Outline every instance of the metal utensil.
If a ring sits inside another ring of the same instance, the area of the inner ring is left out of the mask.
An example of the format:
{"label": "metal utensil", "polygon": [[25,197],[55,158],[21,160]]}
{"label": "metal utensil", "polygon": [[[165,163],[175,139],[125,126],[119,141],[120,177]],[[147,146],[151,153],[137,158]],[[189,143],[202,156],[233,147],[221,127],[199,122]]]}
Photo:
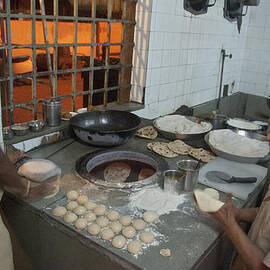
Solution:
{"label": "metal utensil", "polygon": [[211,181],[222,183],[226,182],[227,183],[254,183],[258,180],[257,179],[256,177],[237,177],[231,176],[228,174],[224,172],[220,171],[209,171],[206,173],[206,177]]}

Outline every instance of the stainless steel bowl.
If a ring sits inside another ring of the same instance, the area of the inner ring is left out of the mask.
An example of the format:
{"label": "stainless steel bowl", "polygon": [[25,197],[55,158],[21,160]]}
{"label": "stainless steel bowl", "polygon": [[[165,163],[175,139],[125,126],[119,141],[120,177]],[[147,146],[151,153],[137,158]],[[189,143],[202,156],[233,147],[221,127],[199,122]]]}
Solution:
{"label": "stainless steel bowl", "polygon": [[[184,140],[196,140],[204,138],[204,137],[207,133],[213,129],[213,125],[210,122],[206,121],[202,121],[200,122],[205,122],[209,124],[210,129],[206,132],[194,134],[182,134],[173,132],[169,132],[161,129],[160,128],[157,124],[157,119],[153,121],[153,125],[162,136],[166,138],[172,140],[178,140],[176,139]],[[196,117],[190,116],[184,116],[189,120],[194,122],[196,121],[200,121],[200,119]]]}
{"label": "stainless steel bowl", "polygon": [[20,136],[22,136],[28,133],[29,131],[29,126],[27,124],[23,123],[21,124],[15,124],[11,126],[11,129],[15,135]]}
{"label": "stainless steel bowl", "polygon": [[45,122],[42,120],[33,120],[29,122],[28,125],[31,131],[36,132],[38,132],[42,130],[45,126]]}

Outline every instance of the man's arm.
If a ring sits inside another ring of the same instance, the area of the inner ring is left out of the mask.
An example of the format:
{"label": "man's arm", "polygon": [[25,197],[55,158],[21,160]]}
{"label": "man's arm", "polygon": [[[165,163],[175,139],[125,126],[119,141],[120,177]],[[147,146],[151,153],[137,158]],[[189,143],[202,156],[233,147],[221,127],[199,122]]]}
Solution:
{"label": "man's arm", "polygon": [[[243,231],[239,225],[238,225],[236,216],[237,212],[233,206],[230,199],[228,199],[228,202],[220,208],[220,210],[216,212],[211,214],[214,218],[218,220],[224,228],[225,231],[237,250],[241,258],[247,269],[252,270],[263,270],[270,269],[264,265],[263,260],[265,255],[261,249],[254,245]],[[258,210],[254,209],[247,210],[249,209],[244,209],[242,218],[246,218],[250,222],[256,215]]]}
{"label": "man's arm", "polygon": [[17,194],[21,196],[23,195],[23,192],[25,192],[25,189],[20,180],[21,180],[15,169],[12,164],[8,159],[1,149],[0,150],[0,188],[4,188],[6,187],[10,188]]}

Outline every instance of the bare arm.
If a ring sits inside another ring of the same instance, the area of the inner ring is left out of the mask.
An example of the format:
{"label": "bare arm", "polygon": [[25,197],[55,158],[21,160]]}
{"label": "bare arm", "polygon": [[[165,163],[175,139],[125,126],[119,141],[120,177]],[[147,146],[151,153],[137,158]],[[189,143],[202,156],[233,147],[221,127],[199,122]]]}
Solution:
{"label": "bare arm", "polygon": [[253,222],[255,220],[257,213],[259,209],[260,208],[242,208],[244,209],[235,208],[237,209],[236,220],[238,221]]}
{"label": "bare arm", "polygon": [[[270,269],[264,265],[263,260],[265,256],[262,250],[253,244],[238,224],[236,215],[237,213],[234,208],[229,198],[227,203],[218,211],[211,214],[212,216],[220,222],[228,236],[230,238],[238,252],[243,262],[248,270],[263,270]],[[255,217],[257,212],[255,208],[253,209],[243,209],[242,217],[250,221]]]}

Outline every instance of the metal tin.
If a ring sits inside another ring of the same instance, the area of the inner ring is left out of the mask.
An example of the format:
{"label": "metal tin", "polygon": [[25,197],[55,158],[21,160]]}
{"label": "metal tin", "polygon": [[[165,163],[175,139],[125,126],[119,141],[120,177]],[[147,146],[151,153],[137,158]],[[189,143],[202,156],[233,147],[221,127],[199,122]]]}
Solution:
{"label": "metal tin", "polygon": [[177,166],[180,171],[184,174],[183,179],[184,177],[184,190],[187,191],[193,191],[193,190],[196,185],[198,180],[199,170],[201,168],[198,168],[198,161],[188,159],[186,160],[182,160],[178,162],[177,161]]}
{"label": "metal tin", "polygon": [[62,105],[61,100],[57,99],[53,99],[43,102],[43,120],[50,126],[59,126],[61,123],[61,111]]}
{"label": "metal tin", "polygon": [[177,170],[166,170],[163,175],[164,177],[164,189],[165,191],[173,194],[178,195],[183,191],[184,191],[185,182],[184,175],[181,171]]}
{"label": "metal tin", "polygon": [[36,132],[40,131],[44,128],[45,124],[43,120],[32,120],[34,121],[30,121],[28,124],[28,127],[29,125],[31,131]]}

